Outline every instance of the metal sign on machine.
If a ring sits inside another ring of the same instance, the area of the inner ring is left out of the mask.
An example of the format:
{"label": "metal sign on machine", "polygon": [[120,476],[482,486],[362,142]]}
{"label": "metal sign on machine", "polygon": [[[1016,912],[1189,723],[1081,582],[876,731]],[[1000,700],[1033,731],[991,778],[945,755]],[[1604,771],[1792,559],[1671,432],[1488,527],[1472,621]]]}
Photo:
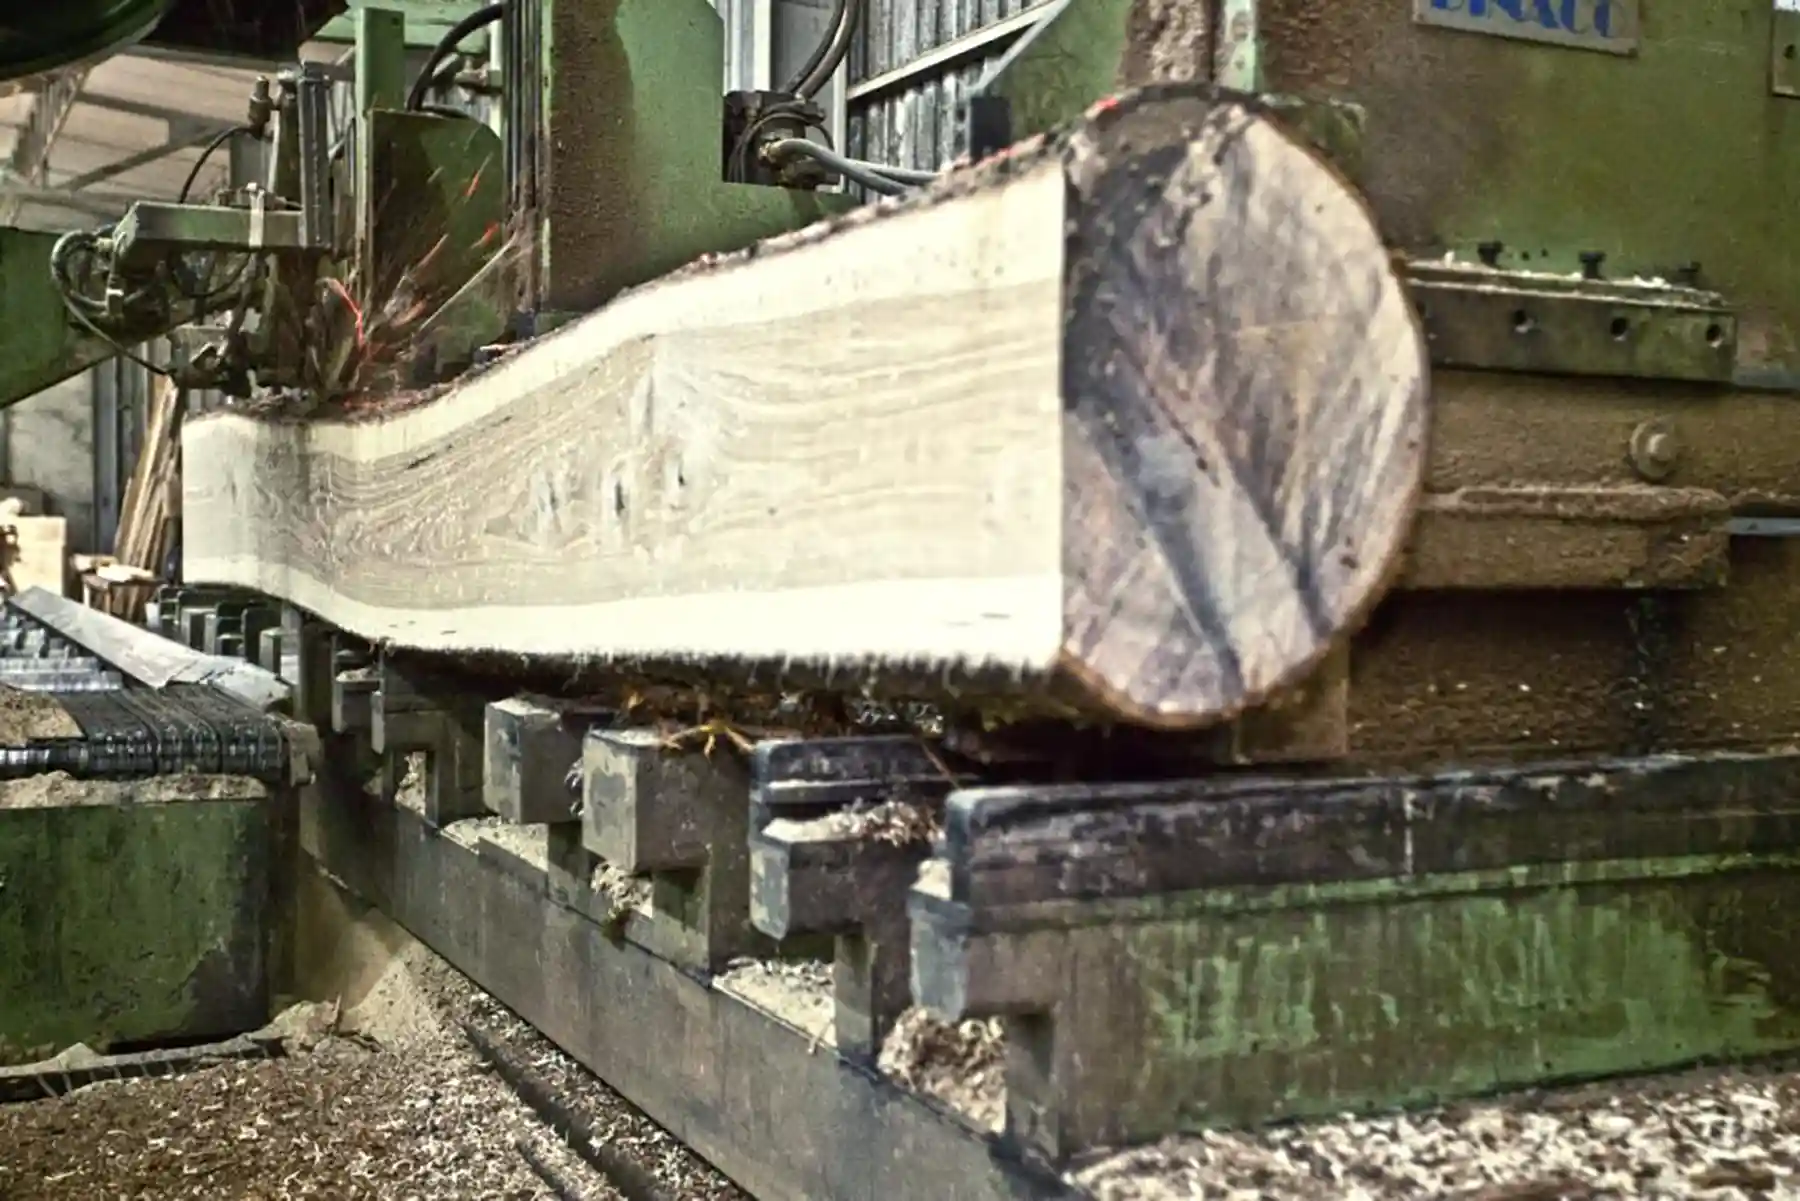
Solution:
{"label": "metal sign on machine", "polygon": [[1639,0],[1413,0],[1415,21],[1439,27],[1624,55],[1635,54],[1639,35]]}

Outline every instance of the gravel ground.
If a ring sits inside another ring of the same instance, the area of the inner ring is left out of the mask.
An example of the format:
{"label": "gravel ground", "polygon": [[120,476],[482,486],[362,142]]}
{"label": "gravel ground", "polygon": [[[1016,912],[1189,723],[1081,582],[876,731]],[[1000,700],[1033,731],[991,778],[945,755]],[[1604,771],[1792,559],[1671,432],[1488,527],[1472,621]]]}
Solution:
{"label": "gravel ground", "polygon": [[1224,1133],[1166,1140],[1156,1146],[1116,1154],[1071,1174],[1102,1201],[1170,1201],[1174,1199],[1291,1197],[1304,1201],[1359,1201],[1366,1198],[1425,1198],[1461,1201],[1545,1201],[1611,1198],[1800,1198],[1800,1072],[1792,1063],[1769,1068],[1702,1072],[1515,1097],[1491,1104],[1462,1105],[1405,1116],[1290,1126],[1253,1134]]}
{"label": "gravel ground", "polygon": [[[292,1009],[275,1025],[286,1055],[213,1067],[175,1078],[107,1081],[49,1100],[0,1107],[0,1201],[287,1201],[291,1199],[413,1201],[737,1201],[743,1194],[461,976],[420,950],[396,962],[358,1009],[339,1015],[335,1006],[313,1005]],[[523,1099],[534,1081],[539,1095],[554,1094],[559,1120],[548,1122]],[[587,1145],[580,1156],[565,1137],[572,1120]],[[478,1045],[502,1054],[510,1071],[496,1070],[494,1055],[477,1054]],[[589,1160],[605,1165],[629,1191],[622,1191]]]}

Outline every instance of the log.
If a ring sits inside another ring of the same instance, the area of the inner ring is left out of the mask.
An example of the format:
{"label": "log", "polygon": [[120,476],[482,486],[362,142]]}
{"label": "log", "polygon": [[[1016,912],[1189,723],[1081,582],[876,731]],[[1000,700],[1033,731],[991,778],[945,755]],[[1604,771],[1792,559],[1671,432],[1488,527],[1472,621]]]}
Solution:
{"label": "log", "polygon": [[1182,84],[1146,89],[1097,107],[1071,130],[960,172],[926,191],[666,276],[524,348],[430,402],[372,420],[297,421],[230,412],[190,421],[184,435],[184,578],[269,592],[365,638],[428,651],[666,662],[998,674],[1059,689],[1125,720],[1178,729],[1217,723],[1297,682],[1356,627],[1390,583],[1418,501],[1424,457],[1427,368],[1423,338],[1392,261],[1359,197],[1249,99]]}

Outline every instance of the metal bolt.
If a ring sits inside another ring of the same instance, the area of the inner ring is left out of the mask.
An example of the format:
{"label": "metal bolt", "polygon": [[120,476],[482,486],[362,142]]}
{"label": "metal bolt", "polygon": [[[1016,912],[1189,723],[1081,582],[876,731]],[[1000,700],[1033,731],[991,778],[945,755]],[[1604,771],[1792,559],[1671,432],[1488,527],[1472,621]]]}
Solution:
{"label": "metal bolt", "polygon": [[1673,430],[1662,420],[1651,420],[1638,425],[1632,432],[1629,449],[1629,459],[1635,471],[1647,481],[1657,482],[1667,479],[1675,471],[1680,455],[1680,443]]}
{"label": "metal bolt", "polygon": [[1485,241],[1478,244],[1476,249],[1481,262],[1488,267],[1497,267],[1500,256],[1504,248],[1504,244],[1499,241]]}
{"label": "metal bolt", "polygon": [[1582,267],[1582,277],[1591,280],[1597,280],[1601,278],[1601,270],[1606,257],[1605,252],[1591,251],[1580,252],[1578,257]]}

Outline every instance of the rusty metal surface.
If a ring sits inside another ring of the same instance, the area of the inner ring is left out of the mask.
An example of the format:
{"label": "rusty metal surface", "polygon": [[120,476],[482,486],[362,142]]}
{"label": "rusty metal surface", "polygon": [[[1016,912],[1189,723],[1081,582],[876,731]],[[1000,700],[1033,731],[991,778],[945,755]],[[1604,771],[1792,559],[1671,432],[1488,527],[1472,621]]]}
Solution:
{"label": "rusty metal surface", "polygon": [[1433,373],[1433,449],[1426,488],[1431,492],[1533,483],[1566,487],[1638,483],[1642,478],[1632,462],[1632,438],[1643,422],[1660,421],[1678,439],[1678,460],[1660,483],[1717,491],[1739,511],[1800,511],[1800,427],[1793,398],[1780,393],[1725,389],[1709,385],[1597,378],[1586,379],[1444,369]]}
{"label": "rusty metal surface", "polygon": [[1470,489],[1426,498],[1407,551],[1407,567],[1398,587],[1414,589],[1676,589],[1718,587],[1727,583],[1730,509],[1722,497],[1711,490],[1640,486],[1598,488],[1529,487]]}
{"label": "rusty metal surface", "polygon": [[1729,587],[1676,594],[1589,590],[1517,592],[1402,592],[1389,597],[1353,648],[1351,755],[1380,762],[1482,762],[1527,756],[1771,745],[1800,738],[1800,679],[1786,666],[1800,640],[1800,612],[1790,602],[1800,587],[1800,539],[1739,539],[1730,541]]}

